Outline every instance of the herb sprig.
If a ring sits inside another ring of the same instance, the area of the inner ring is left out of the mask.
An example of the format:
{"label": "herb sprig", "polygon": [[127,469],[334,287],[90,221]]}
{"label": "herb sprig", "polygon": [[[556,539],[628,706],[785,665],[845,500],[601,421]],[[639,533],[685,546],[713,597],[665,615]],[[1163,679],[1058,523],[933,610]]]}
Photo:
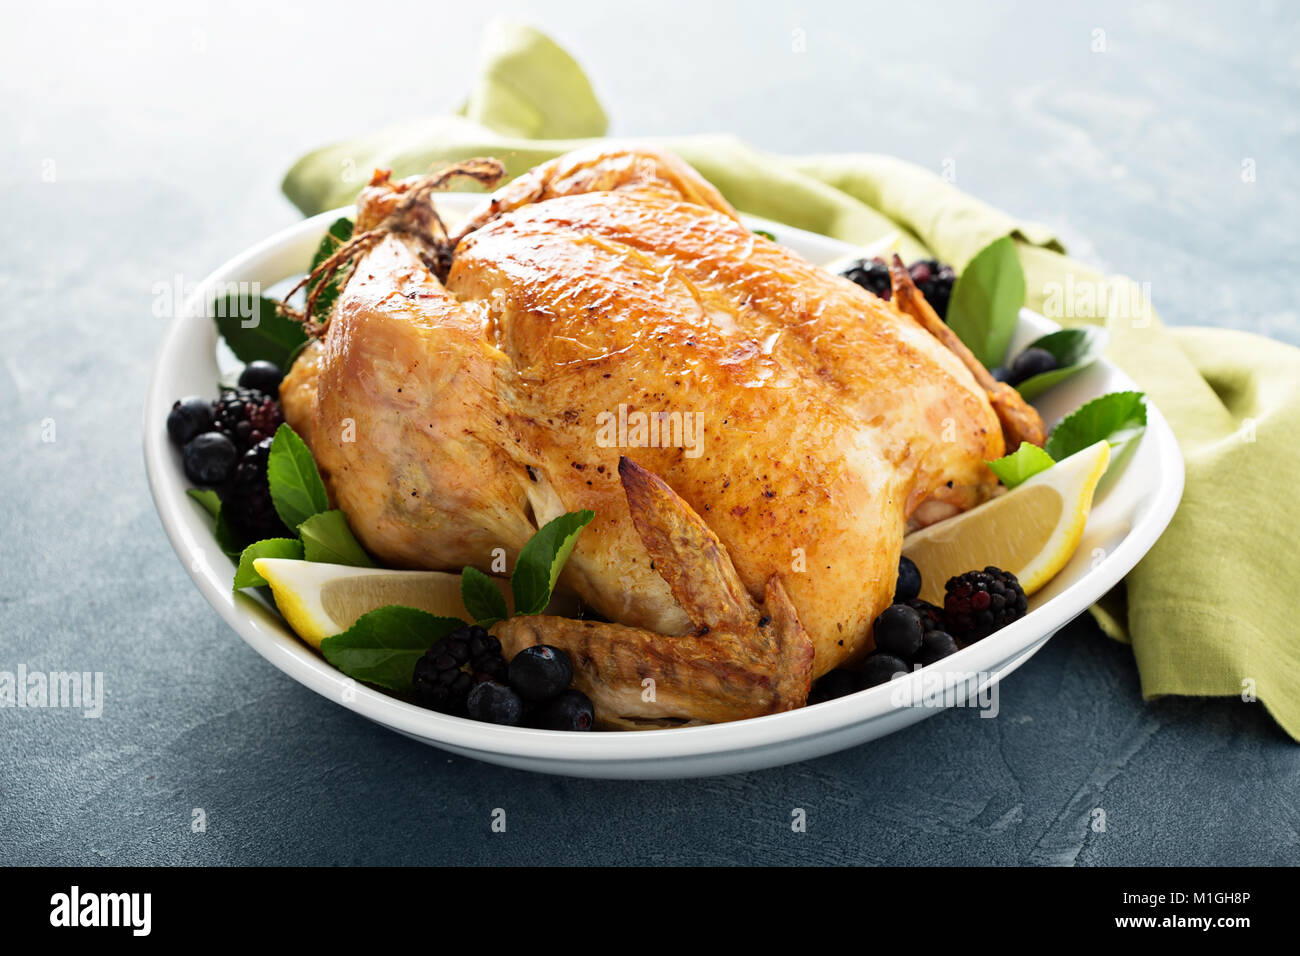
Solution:
{"label": "herb sprig", "polygon": [[[467,622],[400,605],[388,605],[364,614],[346,631],[324,639],[319,647],[326,660],[350,677],[404,694],[409,693],[416,661],[439,639]],[[510,579],[516,615],[540,614],[550,602],[555,583],[583,528],[593,520],[594,512],[587,510],[561,515],[538,530],[521,551]],[[461,576],[462,602],[478,626],[487,627],[511,616],[505,600],[494,579],[475,568],[465,567]]]}
{"label": "herb sprig", "polygon": [[1104,439],[1115,447],[1139,435],[1145,428],[1147,420],[1144,394],[1136,391],[1120,391],[1101,396],[1086,403],[1067,416],[1055,427],[1043,448],[1023,442],[1014,453],[986,463],[1008,489],[1013,488],[1051,467],[1056,463]]}

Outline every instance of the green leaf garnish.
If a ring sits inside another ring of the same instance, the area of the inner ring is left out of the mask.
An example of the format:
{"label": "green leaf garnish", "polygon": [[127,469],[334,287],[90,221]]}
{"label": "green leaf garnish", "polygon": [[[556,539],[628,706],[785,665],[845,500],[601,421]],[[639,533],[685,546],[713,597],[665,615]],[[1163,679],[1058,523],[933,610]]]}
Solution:
{"label": "green leaf garnish", "polygon": [[202,505],[212,518],[216,518],[220,512],[221,504],[219,495],[211,489],[187,488],[187,494]]}
{"label": "green leaf garnish", "polygon": [[772,232],[761,229],[754,229],[752,232],[769,240],[775,242],[777,237]]}
{"label": "green leaf garnish", "polygon": [[563,515],[547,523],[521,549],[511,581],[516,615],[540,614],[549,602],[560,571],[571,553],[581,530],[594,519],[594,511],[584,510]]}
{"label": "green leaf garnish", "polygon": [[1084,404],[1060,422],[1051,433],[1044,450],[1055,460],[1059,461],[1104,439],[1115,446],[1141,433],[1145,428],[1147,417],[1143,392],[1124,391],[1103,395]]}
{"label": "green leaf garnish", "polygon": [[323,639],[320,649],[326,660],[350,677],[406,695],[411,692],[413,673],[417,660],[437,641],[465,623],[459,619],[439,617],[420,610],[398,605],[389,605],[364,614],[346,632]]}
{"label": "green leaf garnish", "polygon": [[250,297],[233,293],[213,304],[215,322],[220,334],[235,355],[246,363],[258,360],[268,360],[287,370],[291,356],[308,337],[300,323],[280,313],[274,300],[266,297]]}
{"label": "green leaf garnish", "polygon": [[464,567],[461,577],[461,591],[462,601],[475,623],[485,627],[509,617],[509,611],[504,597],[494,579],[473,567]]}
{"label": "green leaf garnish", "polygon": [[247,544],[246,540],[230,525],[223,511],[217,514],[214,527],[214,536],[223,553],[234,562],[238,562],[242,552]]}
{"label": "green leaf garnish", "polygon": [[[308,301],[317,287],[324,281],[317,298],[313,317],[320,317],[328,315],[341,290],[347,274],[346,262],[328,278],[320,277],[309,282],[307,286]],[[312,272],[340,247],[352,237],[354,225],[352,220],[345,217],[337,220],[332,224],[316,250],[311,265]]]}
{"label": "green leaf garnish", "polygon": [[306,519],[298,528],[305,557],[309,561],[363,567],[374,567],[374,563],[353,535],[343,512],[337,509],[319,512]]}
{"label": "green leaf garnish", "polygon": [[1085,326],[1076,328],[1063,329],[1041,337],[1029,344],[1025,348],[1041,348],[1053,355],[1057,363],[1056,369],[1033,376],[1020,383],[1017,388],[1023,398],[1031,400],[1072,375],[1095,362],[1106,348],[1109,337],[1105,329],[1097,326]]}
{"label": "green leaf garnish", "polygon": [[303,546],[297,539],[283,538],[272,538],[258,541],[245,548],[240,556],[233,582],[233,590],[239,590],[245,588],[266,586],[267,582],[256,570],[252,562],[259,558],[286,558],[301,559],[303,555]]}
{"label": "green leaf garnish", "polygon": [[242,538],[229,524],[222,512],[222,505],[219,495],[211,489],[187,488],[187,494],[202,505],[214,519],[213,535],[222,552],[233,561],[238,561],[246,543]]}
{"label": "green leaf garnish", "polygon": [[1025,301],[1025,280],[1014,241],[1007,236],[988,244],[968,263],[954,285],[946,318],[947,324],[985,367],[991,368],[1002,363],[1011,338],[1018,324],[1019,312]]}
{"label": "green leaf garnish", "polygon": [[328,509],[328,501],[323,484],[311,453],[307,446],[288,424],[282,424],[275,434],[268,459],[267,472],[271,498],[277,513],[286,526],[294,530],[309,518]]}
{"label": "green leaf garnish", "polygon": [[1022,442],[1016,451],[993,461],[986,462],[988,466],[1008,489],[1013,488],[1055,464],[1054,459],[1041,448],[1028,442]]}

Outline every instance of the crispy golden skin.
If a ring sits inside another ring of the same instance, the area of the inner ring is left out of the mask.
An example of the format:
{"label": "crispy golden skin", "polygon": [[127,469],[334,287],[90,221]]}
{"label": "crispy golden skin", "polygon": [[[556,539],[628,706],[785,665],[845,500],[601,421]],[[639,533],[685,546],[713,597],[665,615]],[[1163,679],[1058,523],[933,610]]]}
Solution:
{"label": "crispy golden skin", "polygon": [[[621,455],[662,480],[717,538],[750,600],[784,595],[815,649],[814,677],[871,649],[870,622],[892,599],[904,527],[919,505],[962,510],[986,498],[997,484],[983,464],[1005,450],[998,414],[971,369],[916,319],[745,228],[711,187],[668,153],[619,149],[583,153],[547,164],[484,205],[457,246],[444,287],[430,272],[416,240],[390,235],[367,250],[342,295],[320,351],[309,350],[286,379],[286,416],[309,440],[332,494],[366,547],[393,566],[456,570],[468,563],[490,572],[494,548],[504,548],[510,560],[540,524],[567,511],[591,507],[597,518],[583,533],[560,581],[613,623],[685,641],[698,624],[639,533],[618,468]],[[601,713],[602,720],[715,720],[754,712],[759,691],[742,681],[651,708]],[[610,442],[605,422],[639,412],[679,417],[668,448]],[[589,682],[622,670],[644,637],[628,637],[615,658],[578,664]],[[366,208],[399,187],[378,179],[360,209],[360,219],[383,217]]]}
{"label": "crispy golden skin", "polygon": [[668,636],[624,625],[546,616],[516,617],[493,626],[492,633],[500,639],[508,660],[529,644],[546,644],[564,649],[576,664],[575,685],[593,700],[598,726],[607,729],[630,729],[734,720],[793,709],[804,704],[810,688],[814,651],[777,574],[765,583],[763,607],[757,606],[738,576],[725,548],[705,523],[670,487],[629,459],[622,458],[618,467],[634,525],[654,565],[693,626],[686,635]]}

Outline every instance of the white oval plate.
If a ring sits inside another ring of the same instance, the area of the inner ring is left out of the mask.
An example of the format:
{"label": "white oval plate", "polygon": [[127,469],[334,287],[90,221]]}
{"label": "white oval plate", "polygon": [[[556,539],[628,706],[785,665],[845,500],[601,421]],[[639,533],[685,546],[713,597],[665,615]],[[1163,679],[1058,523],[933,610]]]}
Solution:
{"label": "white oval plate", "polygon": [[[144,411],[144,448],[151,491],[170,541],[206,599],[247,643],[279,669],[318,693],[393,730],[452,752],[511,767],[575,776],[617,778],[677,778],[749,771],[813,758],[880,737],[927,717],[946,703],[971,701],[1029,658],[1048,638],[1118,583],[1156,541],[1176,510],[1183,488],[1183,462],[1173,434],[1157,408],[1148,405],[1149,424],[1141,439],[1119,455],[1099,488],[1083,542],[1068,566],[1030,601],[1030,612],[1017,622],[942,661],[896,682],[795,711],[725,724],[629,733],[564,733],[505,727],[442,715],[354,683],[301,642],[269,606],[247,594],[231,594],[232,564],[216,545],[207,513],[189,497],[177,450],[168,441],[164,422],[173,400],[189,394],[213,395],[219,375],[216,330],[203,311],[214,290],[229,282],[257,282],[265,289],[302,272],[330,223],[350,209],[320,214],[278,233],[221,266],[197,288],[167,332],[154,366]],[[1136,388],[1134,381],[1103,359],[1045,394],[1035,403],[1050,425],[1086,400],[1111,391]],[[827,263],[851,250],[842,242],[762,220],[748,219],[750,226],[764,229],[814,263]],[[1013,349],[1059,326],[1025,309]],[[954,689],[935,706],[908,706],[907,700],[923,701],[941,673]],[[479,198],[465,193],[439,196],[440,208],[460,216]]]}

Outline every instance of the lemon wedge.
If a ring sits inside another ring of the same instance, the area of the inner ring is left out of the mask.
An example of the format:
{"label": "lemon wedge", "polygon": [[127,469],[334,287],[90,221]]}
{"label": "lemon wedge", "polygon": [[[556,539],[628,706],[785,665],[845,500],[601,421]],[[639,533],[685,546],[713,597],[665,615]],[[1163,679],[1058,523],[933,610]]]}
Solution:
{"label": "lemon wedge", "polygon": [[1103,440],[1061,461],[1003,495],[959,515],[915,532],[904,540],[902,553],[916,563],[923,579],[920,598],[942,606],[945,584],[951,577],[992,565],[1015,574],[1027,595],[1036,592],[1064,567],[1079,545],[1090,512],[1095,489],[1110,460],[1109,444]]}
{"label": "lemon wedge", "polygon": [[[427,611],[435,615],[472,620],[461,599],[461,578],[459,574],[427,571],[399,571],[363,568],[293,559],[259,558],[254,561],[254,567],[270,586],[280,613],[305,642],[318,650],[323,639],[346,630],[362,615],[385,605],[398,604]],[[510,604],[510,589],[507,580],[493,578],[506,598]]]}

